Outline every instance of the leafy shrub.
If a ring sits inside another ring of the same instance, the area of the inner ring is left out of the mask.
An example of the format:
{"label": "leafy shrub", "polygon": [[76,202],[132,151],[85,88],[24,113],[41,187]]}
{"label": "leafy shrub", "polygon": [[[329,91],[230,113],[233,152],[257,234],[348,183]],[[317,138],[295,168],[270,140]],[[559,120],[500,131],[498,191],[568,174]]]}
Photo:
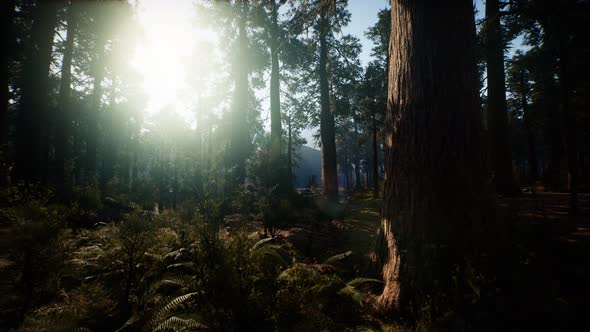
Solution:
{"label": "leafy shrub", "polygon": [[[49,295],[44,303],[40,302],[27,316],[23,326],[23,330],[42,330],[48,326],[55,326],[56,330],[70,330],[173,331],[259,329],[275,330],[288,326],[297,326],[303,329],[332,329],[342,322],[358,321],[364,305],[370,298],[361,286],[370,281],[344,282],[338,275],[339,267],[350,253],[334,256],[322,264],[298,263],[299,255],[282,238],[261,238],[259,234],[240,231],[221,238],[218,228],[207,223],[203,213],[213,216],[219,212],[220,205],[213,201],[201,204],[203,208],[193,216],[197,222],[186,222],[177,214],[169,211],[154,217],[148,217],[134,211],[119,223],[112,223],[73,232],[62,232],[58,241],[64,263],[56,269],[53,295]],[[38,214],[36,218],[51,220],[50,214]]]}

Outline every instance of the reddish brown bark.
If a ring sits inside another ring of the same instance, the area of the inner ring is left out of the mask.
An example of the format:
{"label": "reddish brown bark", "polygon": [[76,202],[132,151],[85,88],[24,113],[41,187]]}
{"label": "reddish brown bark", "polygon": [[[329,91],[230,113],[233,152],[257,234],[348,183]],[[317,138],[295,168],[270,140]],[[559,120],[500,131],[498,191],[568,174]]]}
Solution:
{"label": "reddish brown bark", "polygon": [[328,43],[327,39],[329,27],[328,12],[328,6],[324,5],[321,9],[320,26],[320,58],[319,62],[320,104],[321,109],[320,118],[321,151],[322,161],[322,192],[331,200],[337,199],[338,191],[336,150],[335,139],[335,130],[334,115],[331,109],[330,104],[328,72],[327,68],[328,64]]}
{"label": "reddish brown bark", "polygon": [[381,226],[373,259],[380,266],[385,286],[378,303],[386,310],[394,310],[404,303],[420,303],[427,295],[434,295],[440,288],[451,285],[451,267],[463,262],[463,257],[477,245],[477,235],[485,213],[482,207],[487,204],[486,185],[486,167],[482,153],[481,126],[475,58],[475,33],[472,1],[468,0],[456,0],[443,2],[392,0],[388,100],[385,124],[385,187]]}

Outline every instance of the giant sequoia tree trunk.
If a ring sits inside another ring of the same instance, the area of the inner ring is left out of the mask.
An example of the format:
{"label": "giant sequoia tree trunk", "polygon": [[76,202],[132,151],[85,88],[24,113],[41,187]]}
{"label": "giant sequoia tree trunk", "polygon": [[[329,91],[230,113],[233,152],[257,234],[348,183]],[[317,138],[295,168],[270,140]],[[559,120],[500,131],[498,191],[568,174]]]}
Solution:
{"label": "giant sequoia tree trunk", "polygon": [[328,43],[327,39],[329,26],[328,16],[328,9],[325,4],[321,9],[320,25],[319,29],[320,49],[319,71],[320,89],[320,108],[321,106],[320,121],[321,151],[322,163],[322,193],[327,196],[329,200],[336,200],[338,193],[337,168],[335,137],[335,126],[334,115],[330,106],[328,71],[327,69],[328,61]]}
{"label": "giant sequoia tree trunk", "polygon": [[487,204],[486,185],[486,167],[482,153],[480,116],[475,58],[475,33],[472,0],[455,0],[442,2],[391,0],[391,28],[388,100],[385,124],[385,187],[381,226],[377,240],[377,247],[372,259],[380,266],[385,286],[378,302],[387,310],[397,309],[403,303],[422,304],[427,295],[435,296],[443,289],[452,288],[452,267],[464,265],[464,258],[477,244],[477,232],[482,225],[485,213],[483,207]]}
{"label": "giant sequoia tree trunk", "polygon": [[509,194],[517,192],[517,189],[512,172],[512,162],[511,151],[508,141],[508,128],[505,83],[504,58],[504,50],[501,31],[499,9],[499,0],[486,0],[486,44],[487,66],[487,79],[488,97],[487,108],[490,139],[490,147],[492,167],[495,172],[494,180],[497,192],[503,194]]}
{"label": "giant sequoia tree trunk", "polygon": [[33,181],[40,181],[42,176],[44,155],[48,151],[42,151],[43,144],[42,140],[47,118],[48,108],[49,72],[53,46],[53,41],[57,19],[57,12],[59,4],[57,1],[39,1],[34,11],[34,19],[30,41],[27,48],[26,58],[23,67],[23,78],[20,107],[17,120],[15,158],[16,176],[18,180]]}

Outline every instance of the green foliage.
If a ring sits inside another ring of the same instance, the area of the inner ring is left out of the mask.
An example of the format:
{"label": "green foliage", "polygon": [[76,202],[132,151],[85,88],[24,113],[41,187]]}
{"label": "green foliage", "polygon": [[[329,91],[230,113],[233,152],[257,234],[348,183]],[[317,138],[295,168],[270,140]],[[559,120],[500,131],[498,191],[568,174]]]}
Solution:
{"label": "green foliage", "polygon": [[49,204],[51,197],[51,192],[40,190],[34,186],[20,185],[16,187],[5,187],[0,194],[0,199],[3,203],[0,207],[0,228],[3,233],[11,235],[2,238],[0,243],[5,261],[0,278],[0,283],[11,286],[5,290],[0,306],[7,309],[5,315],[11,317],[23,315],[39,303],[41,299],[54,297],[59,291],[59,270],[63,264],[63,248],[60,241],[66,234],[65,227],[65,219],[68,211],[63,207]]}
{"label": "green foliage", "polygon": [[[64,265],[52,267],[56,274],[57,288],[49,301],[27,314],[22,330],[42,330],[48,325],[59,331],[82,329],[113,329],[147,331],[168,331],[262,327],[273,329],[295,323],[310,327],[331,327],[343,319],[347,320],[369,297],[358,287],[363,281],[355,280],[347,284],[338,277],[332,265],[296,263],[298,254],[281,238],[260,238],[257,233],[248,234],[240,231],[222,238],[217,230],[200,223],[184,223],[171,214],[161,215],[152,220],[137,213],[131,213],[119,224],[106,224],[93,229],[82,229],[77,233],[65,232],[61,239]],[[29,218],[47,218],[47,214],[30,209]],[[330,258],[329,262],[342,261],[350,252]],[[118,326],[112,325],[118,321],[126,322]],[[188,232],[187,227],[197,231]]]}
{"label": "green foliage", "polygon": [[114,302],[110,297],[108,292],[98,283],[84,283],[79,288],[69,292],[62,292],[56,302],[37,309],[28,315],[22,326],[22,331],[81,331],[85,330],[90,331],[90,327],[98,326],[101,319],[107,318],[112,310]]}

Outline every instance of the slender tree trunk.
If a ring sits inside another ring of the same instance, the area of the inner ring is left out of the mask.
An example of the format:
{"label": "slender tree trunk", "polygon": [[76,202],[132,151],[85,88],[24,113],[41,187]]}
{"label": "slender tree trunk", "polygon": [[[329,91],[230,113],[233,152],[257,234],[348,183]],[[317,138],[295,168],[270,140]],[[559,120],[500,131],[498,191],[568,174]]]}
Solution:
{"label": "slender tree trunk", "polygon": [[560,36],[559,55],[559,70],[561,90],[561,98],[563,121],[565,128],[565,137],[567,158],[568,170],[568,185],[570,193],[570,215],[577,215],[579,211],[578,207],[577,188],[578,181],[577,145],[577,138],[576,131],[575,116],[570,108],[569,101],[569,81],[567,64],[568,60],[568,55],[566,41],[567,36],[562,32],[562,36]]}
{"label": "slender tree trunk", "polygon": [[344,174],[344,178],[345,184],[344,188],[346,189],[346,192],[348,192],[350,188],[350,184],[349,169],[350,166],[348,148],[348,142],[345,141],[347,140],[343,140],[344,147],[343,155],[344,153],[342,164],[341,163],[342,170]]}
{"label": "slender tree trunk", "polygon": [[360,191],[362,188],[362,183],[360,167],[361,164],[360,159],[357,158],[354,163],[355,181],[355,190]]}
{"label": "slender tree trunk", "polygon": [[465,256],[478,246],[478,232],[482,231],[486,200],[486,168],[482,152],[480,118],[475,57],[475,32],[472,0],[455,0],[442,2],[391,0],[391,31],[388,100],[385,124],[385,190],[381,226],[377,240],[377,248],[371,259],[381,267],[385,286],[378,302],[388,311],[409,303],[419,306],[430,296],[437,301],[444,301],[439,292],[453,288],[452,277],[456,267],[464,266]]}
{"label": "slender tree trunk", "polygon": [[532,126],[532,121],[530,112],[527,101],[528,87],[525,77],[524,69],[520,74],[521,96],[520,95],[523,112],[524,121],[527,138],[528,151],[529,157],[529,177],[532,184],[534,184],[538,179],[538,166],[536,154],[536,148],[535,143],[534,132]]}
{"label": "slender tree trunk", "polygon": [[[232,106],[233,112],[231,121],[232,125],[232,130],[230,146],[230,154],[229,159],[233,170],[231,174],[233,184],[236,185],[243,183],[246,177],[246,161],[251,142],[249,138],[248,117],[248,69],[243,60],[236,60],[235,67],[235,88],[233,104]],[[243,0],[240,5],[238,11],[238,48],[242,59],[247,53],[246,17],[247,11],[247,1]]]}
{"label": "slender tree trunk", "polygon": [[278,48],[279,44],[278,39],[278,7],[275,0],[270,1],[271,11],[271,17],[272,23],[270,34],[271,67],[270,90],[270,104],[271,110],[270,114],[271,118],[271,160],[275,163],[279,162],[282,150],[281,147],[281,137],[282,133],[281,122],[280,97],[279,61],[278,56]]}
{"label": "slender tree trunk", "polygon": [[291,190],[293,186],[293,169],[292,142],[292,123],[291,114],[289,110],[288,121],[288,140],[287,145],[288,143],[287,150],[287,177],[289,186],[289,190]]}
{"label": "slender tree trunk", "polygon": [[373,182],[372,165],[371,166],[372,154],[371,147],[367,145],[365,152],[366,154],[365,162],[366,176],[366,189],[367,191],[371,190],[371,186]]}
{"label": "slender tree trunk", "polygon": [[97,158],[99,134],[99,122],[101,110],[101,101],[103,93],[102,84],[105,74],[104,64],[105,54],[105,47],[106,41],[103,35],[99,31],[99,35],[96,41],[96,48],[95,50],[96,58],[94,62],[94,73],[93,92],[91,104],[91,109],[89,110],[87,127],[88,129],[86,141],[86,171],[87,183],[91,183],[96,180]]}
{"label": "slender tree trunk", "polygon": [[67,34],[62,62],[58,107],[59,108],[56,123],[56,133],[55,154],[56,172],[55,177],[58,193],[62,198],[66,198],[71,182],[66,169],[66,163],[70,156],[70,152],[71,148],[70,144],[71,128],[71,76],[72,58],[74,42],[76,31],[76,24],[75,3],[69,4],[67,15]]}
{"label": "slender tree trunk", "polygon": [[327,39],[329,27],[328,14],[328,7],[322,4],[321,11],[319,32],[320,46],[319,76],[320,84],[320,108],[321,106],[320,121],[321,151],[322,163],[322,192],[328,199],[333,201],[337,200],[338,192],[337,167],[335,137],[335,124],[334,117],[330,105],[328,69],[328,43]]}
{"label": "slender tree trunk", "polygon": [[56,1],[39,1],[34,10],[34,20],[31,32],[31,38],[23,68],[23,80],[20,109],[18,113],[16,135],[16,153],[15,160],[16,176],[17,180],[34,181],[40,181],[42,175],[44,155],[47,151],[42,151],[44,127],[47,119],[48,107],[49,73],[53,47],[53,41],[57,19],[57,11],[60,4]]}
{"label": "slender tree trunk", "polygon": [[486,0],[486,44],[488,100],[487,110],[490,138],[492,167],[495,172],[494,180],[496,187],[496,191],[501,194],[512,194],[518,191],[514,179],[512,168],[512,160],[511,151],[508,141],[508,128],[505,83],[504,58],[504,52],[499,11],[499,0]]}
{"label": "slender tree trunk", "polygon": [[356,121],[356,116],[355,118],[353,114],[353,118],[355,119],[354,124],[354,136],[356,147],[355,145],[355,150],[353,158],[355,178],[355,190],[357,191],[361,191],[362,187],[362,183],[360,167],[361,163],[359,149],[359,138],[358,125],[358,121]]}
{"label": "slender tree trunk", "polygon": [[377,198],[379,197],[379,181],[378,160],[378,151],[377,134],[377,130],[376,117],[375,110],[373,110],[372,119],[372,143],[373,179],[373,196]]}
{"label": "slender tree trunk", "polygon": [[[560,180],[561,166],[561,162],[563,154],[563,140],[561,120],[555,96],[556,87],[554,81],[553,61],[551,51],[548,46],[552,43],[544,33],[543,45],[542,49],[544,53],[542,68],[543,75],[539,83],[541,92],[539,103],[543,109],[547,119],[545,127],[545,136],[548,141],[546,143],[550,146],[549,161],[543,175],[545,186],[550,190],[562,190],[562,181]],[[542,25],[544,30],[550,29],[546,24]]]}
{"label": "slender tree trunk", "polygon": [[110,89],[110,94],[109,109],[104,113],[102,124],[103,131],[102,140],[102,166],[100,172],[100,181],[101,191],[105,193],[109,183],[116,175],[116,164],[121,165],[121,161],[118,157],[119,153],[118,153],[121,145],[117,138],[118,133],[116,131],[117,125],[115,122],[114,107],[116,104],[116,97],[117,83],[114,77],[111,77],[112,81]]}

